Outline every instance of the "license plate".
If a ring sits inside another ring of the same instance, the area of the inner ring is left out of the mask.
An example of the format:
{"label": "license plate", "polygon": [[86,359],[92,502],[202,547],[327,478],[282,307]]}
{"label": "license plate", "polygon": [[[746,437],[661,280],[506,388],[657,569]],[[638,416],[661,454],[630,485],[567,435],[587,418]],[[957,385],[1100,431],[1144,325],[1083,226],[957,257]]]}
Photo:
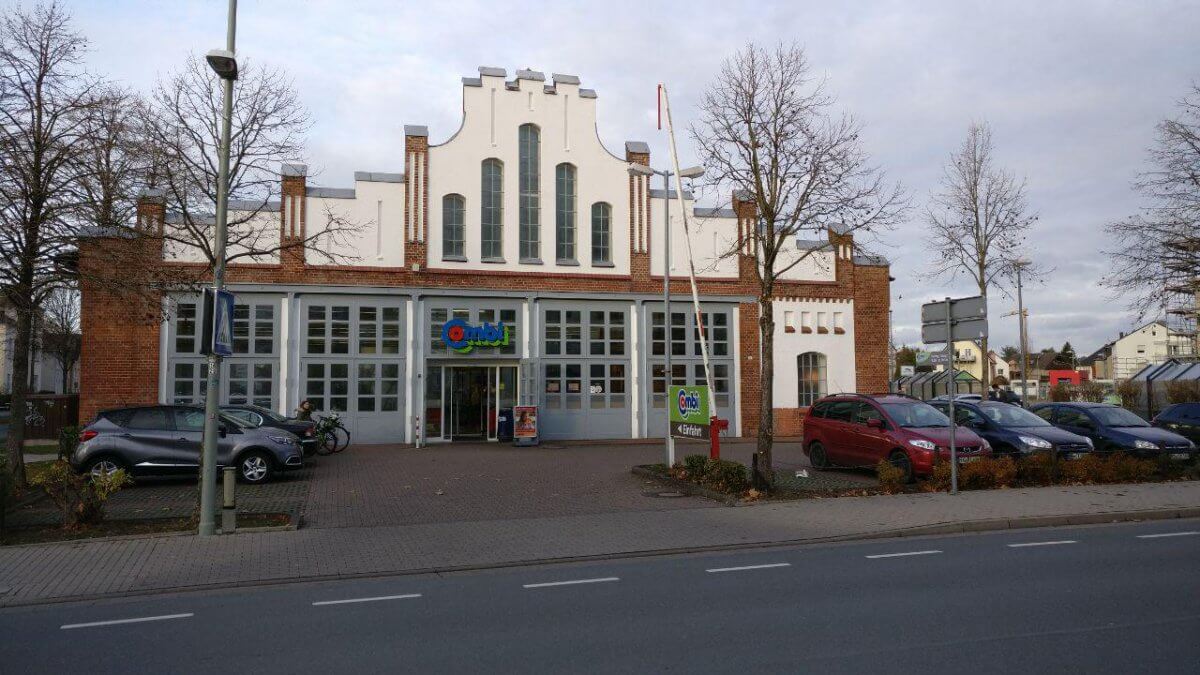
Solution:
{"label": "license plate", "polygon": [[1170,459],[1175,460],[1186,460],[1190,457],[1188,453],[1174,453],[1170,455]]}
{"label": "license plate", "polygon": [[961,456],[957,458],[959,463],[963,464],[976,461],[980,458],[977,456]]}
{"label": "license plate", "polygon": [[1078,459],[1082,457],[1084,453],[1068,453],[1065,457],[1069,460],[1074,460]]}

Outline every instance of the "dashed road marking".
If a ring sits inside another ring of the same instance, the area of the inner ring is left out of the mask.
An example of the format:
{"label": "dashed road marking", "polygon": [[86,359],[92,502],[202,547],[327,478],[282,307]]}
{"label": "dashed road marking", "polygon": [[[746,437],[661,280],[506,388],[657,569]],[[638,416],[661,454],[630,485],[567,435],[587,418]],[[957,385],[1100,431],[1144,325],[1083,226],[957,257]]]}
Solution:
{"label": "dashed road marking", "polygon": [[1193,536],[1200,535],[1200,531],[1184,531],[1180,532],[1161,533],[1141,535],[1137,535],[1137,538],[1148,539],[1185,536]]}
{"label": "dashed road marking", "polygon": [[774,568],[789,567],[791,563],[775,563],[754,565],[720,568],[707,569],[706,572],[711,573],[717,573],[732,572],[754,570]]}
{"label": "dashed road marking", "polygon": [[1043,546],[1065,545],[1079,543],[1075,540],[1059,540],[1057,541],[1052,541],[1030,542],[1006,544],[1008,548],[1013,548],[1036,547]]}
{"label": "dashed road marking", "polygon": [[402,594],[400,595],[380,596],[334,600],[313,602],[312,606],[321,606],[347,604],[382,601],[419,598],[422,594]]}
{"label": "dashed road marking", "polygon": [[194,613],[181,613],[175,614],[112,620],[62,625],[59,629],[64,630],[93,627],[138,623],[168,620],[188,618],[193,617]]}
{"label": "dashed road marking", "polygon": [[864,557],[870,559],[876,559],[900,557],[939,554],[943,552],[939,550],[924,550],[922,551],[918,551],[894,553],[868,555]]}
{"label": "dashed road marking", "polygon": [[547,582],[528,584],[524,584],[522,588],[530,589],[585,584],[612,582],[620,581],[618,577],[604,577],[597,578],[573,580],[553,582]]}

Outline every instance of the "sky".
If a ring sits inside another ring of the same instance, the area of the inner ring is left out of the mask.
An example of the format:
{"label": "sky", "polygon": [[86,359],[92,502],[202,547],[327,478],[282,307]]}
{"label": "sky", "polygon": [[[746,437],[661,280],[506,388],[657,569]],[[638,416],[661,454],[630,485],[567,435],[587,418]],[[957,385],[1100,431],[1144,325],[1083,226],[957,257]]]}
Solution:
{"label": "sky", "polygon": [[[1081,356],[1137,326],[1136,314],[1097,284],[1110,265],[1104,223],[1136,213],[1144,203],[1129,185],[1145,163],[1157,121],[1174,114],[1174,105],[1200,77],[1200,2],[1082,2],[861,1],[851,2],[555,2],[388,2],[364,0],[242,0],[239,4],[238,57],[285,68],[313,119],[306,159],[315,184],[348,188],[354,170],[403,171],[403,124],[428,124],[431,144],[445,140],[460,126],[462,76],[475,76],[480,65],[574,74],[599,94],[599,138],[619,155],[626,140],[647,141],[657,164],[668,159],[666,133],[656,129],[655,92],[659,81],[668,85],[676,123],[681,129],[696,116],[696,104],[726,58],[751,41],[765,45],[793,42],[804,47],[815,74],[826,78],[839,108],[864,124],[863,146],[889,178],[905,186],[914,207],[906,221],[879,236],[873,247],[892,261],[893,328],[896,344],[919,344],[919,307],[924,301],[977,294],[970,280],[929,280],[930,257],[922,214],[950,153],[961,143],[972,120],[991,124],[998,165],[1026,180],[1029,208],[1039,216],[1028,240],[1028,256],[1051,271],[1043,283],[1025,287],[1031,348],[1059,347],[1068,339]],[[91,44],[87,60],[90,70],[144,92],[193,54],[224,46],[226,3],[220,0],[77,0],[64,3]],[[989,307],[992,348],[1016,343],[1014,300],[993,292]],[[681,165],[701,163],[689,138],[678,135]]]}

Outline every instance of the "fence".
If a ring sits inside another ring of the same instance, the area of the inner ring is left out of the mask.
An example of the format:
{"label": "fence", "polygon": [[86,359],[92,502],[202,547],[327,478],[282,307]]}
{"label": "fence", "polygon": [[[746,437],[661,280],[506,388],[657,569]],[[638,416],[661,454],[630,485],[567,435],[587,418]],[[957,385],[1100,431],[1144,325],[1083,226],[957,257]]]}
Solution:
{"label": "fence", "polygon": [[78,394],[55,395],[51,394],[32,394],[27,397],[25,416],[25,438],[30,439],[57,439],[62,428],[78,425],[79,399]]}

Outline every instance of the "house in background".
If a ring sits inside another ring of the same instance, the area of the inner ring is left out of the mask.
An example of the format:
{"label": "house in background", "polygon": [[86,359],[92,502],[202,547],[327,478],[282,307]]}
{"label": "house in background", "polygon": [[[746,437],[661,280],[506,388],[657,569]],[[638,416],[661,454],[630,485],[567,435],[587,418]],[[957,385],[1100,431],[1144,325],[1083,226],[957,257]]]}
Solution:
{"label": "house in background", "polygon": [[[78,392],[79,374],[79,365],[78,360],[64,378],[62,369],[58,360],[51,355],[39,349],[40,340],[36,340],[30,351],[30,377],[29,392],[69,393]],[[16,312],[6,303],[0,303],[0,394],[12,393],[13,354],[16,331]]]}
{"label": "house in background", "polygon": [[[1094,356],[1106,351],[1107,358],[1094,360],[1091,364],[1092,374],[1098,379],[1124,380],[1131,377],[1148,364],[1174,359],[1195,357],[1191,338],[1187,334],[1171,329],[1164,321],[1153,321],[1127,334],[1121,333],[1118,339],[1101,348]],[[1098,366],[1096,361],[1101,359],[1104,363]]]}

